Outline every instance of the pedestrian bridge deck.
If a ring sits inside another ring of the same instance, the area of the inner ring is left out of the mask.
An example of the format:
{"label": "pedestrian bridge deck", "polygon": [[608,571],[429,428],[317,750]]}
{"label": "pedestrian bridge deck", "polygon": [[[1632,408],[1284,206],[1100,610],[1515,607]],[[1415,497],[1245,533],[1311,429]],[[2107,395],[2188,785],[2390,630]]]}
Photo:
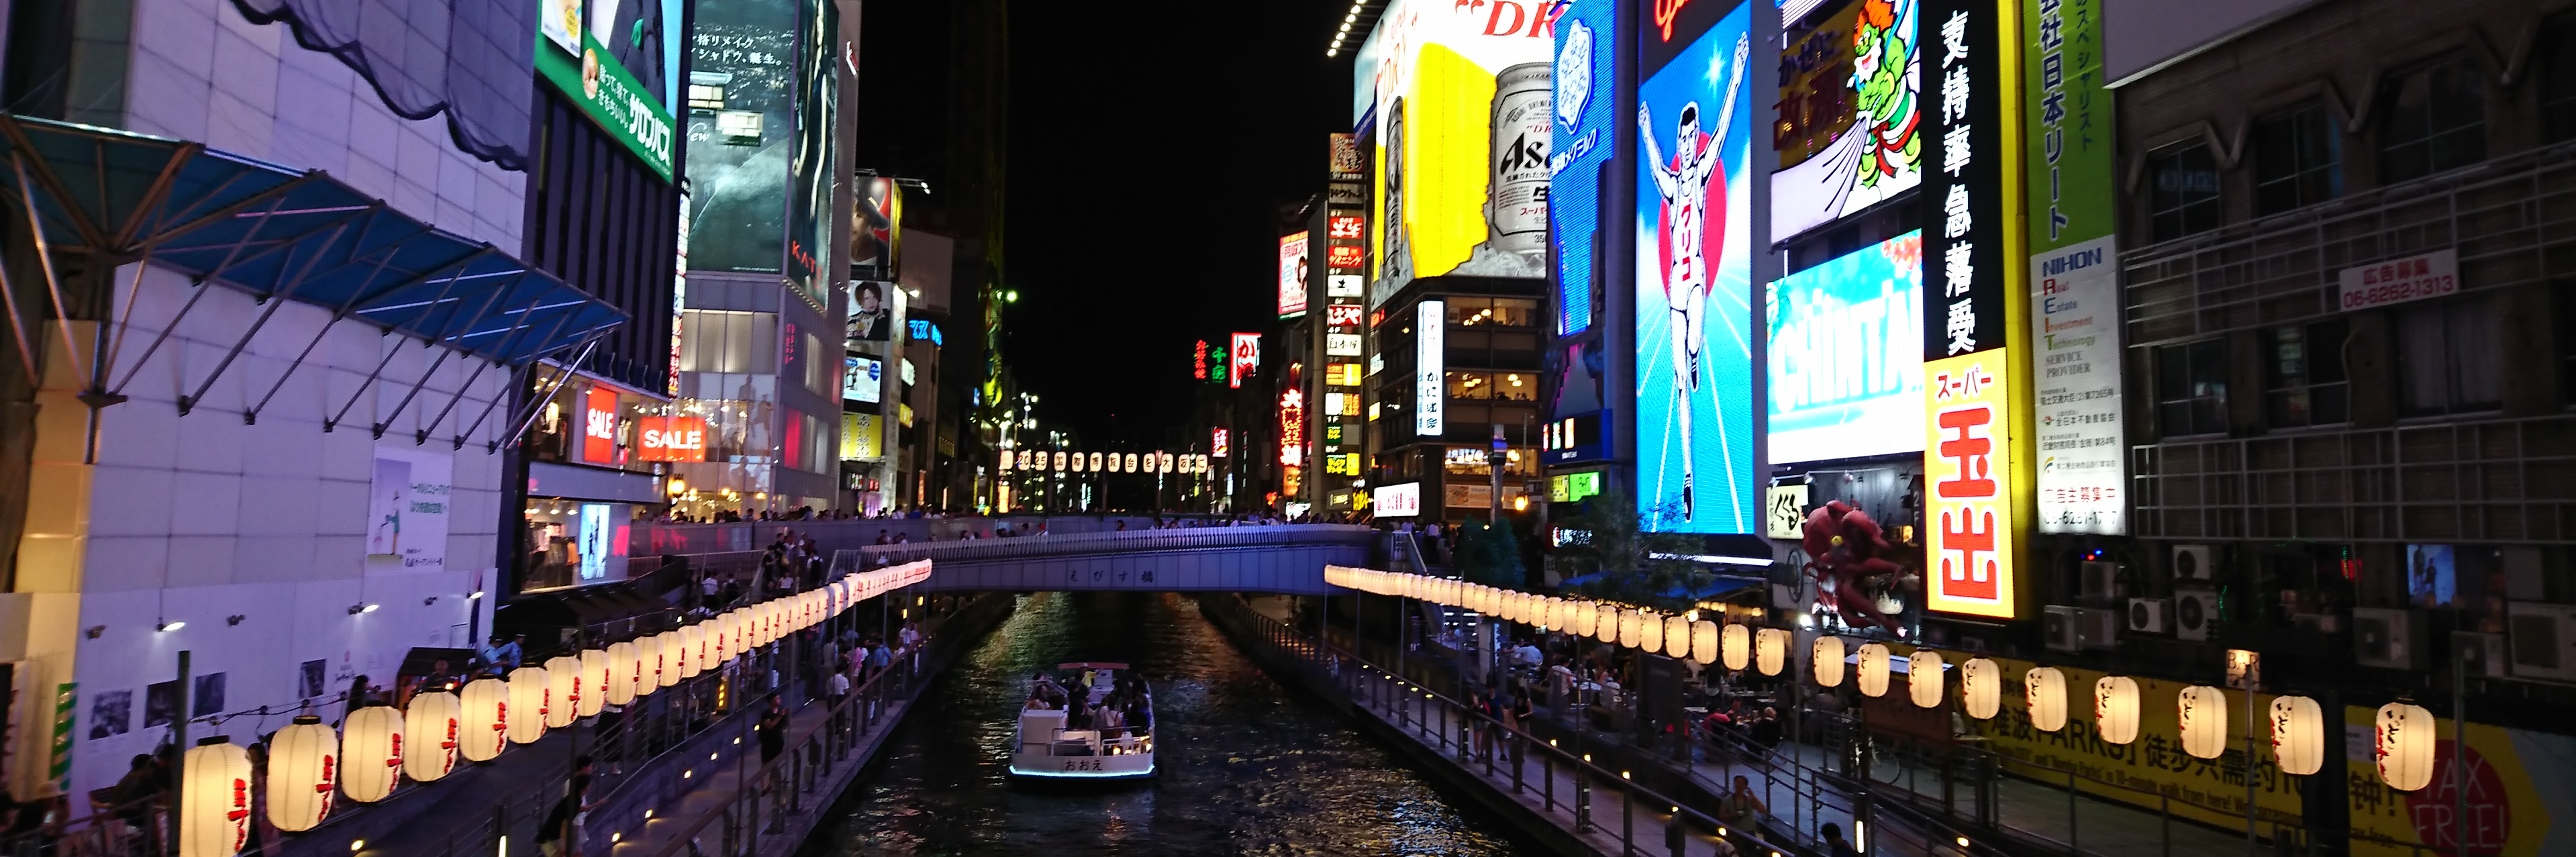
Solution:
{"label": "pedestrian bridge deck", "polygon": [[1240,592],[1317,595],[1334,592],[1323,576],[1325,565],[1365,565],[1382,535],[1364,526],[1308,524],[1083,533],[877,546],[835,552],[834,573],[926,559],[934,561],[937,572],[919,588],[934,591],[1133,591]]}

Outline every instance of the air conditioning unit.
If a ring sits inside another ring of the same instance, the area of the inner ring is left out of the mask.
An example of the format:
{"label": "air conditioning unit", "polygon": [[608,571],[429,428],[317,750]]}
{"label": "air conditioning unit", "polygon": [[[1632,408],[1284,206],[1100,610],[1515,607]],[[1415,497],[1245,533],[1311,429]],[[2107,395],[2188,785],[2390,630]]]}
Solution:
{"label": "air conditioning unit", "polygon": [[2043,629],[2047,647],[2053,650],[2073,652],[2083,648],[2077,630],[2077,618],[2080,608],[2064,605],[2046,605],[2043,615]]}
{"label": "air conditioning unit", "polygon": [[2210,639],[2212,629],[2217,620],[2218,596],[2214,590],[2178,590],[2173,601],[2173,631],[2179,639],[2205,641]]}
{"label": "air conditioning unit", "polygon": [[2511,674],[2517,678],[2576,681],[2576,605],[2511,602],[2507,605]]}
{"label": "air conditioning unit", "polygon": [[2132,633],[2155,634],[2171,633],[2175,601],[2168,599],[2144,598],[2129,598],[2127,610],[2127,630]]}
{"label": "air conditioning unit", "polygon": [[2212,548],[2208,545],[2194,545],[2187,544],[2172,546],[2172,574],[2176,580],[2208,580],[2213,579],[2215,567],[2212,559]]}
{"label": "air conditioning unit", "polygon": [[2079,578],[2079,597],[2091,599],[2108,599],[2117,597],[2117,577],[2120,567],[2117,563],[2098,561],[2081,562]]}
{"label": "air conditioning unit", "polygon": [[2508,674],[2505,638],[2504,634],[2471,632],[2453,632],[2453,645],[2467,676],[2489,678],[2505,678]]}
{"label": "air conditioning unit", "polygon": [[2421,650],[2424,639],[2422,613],[2413,610],[2394,608],[2369,608],[2357,607],[2353,609],[2355,661],[2363,666],[2411,670],[2423,661]]}

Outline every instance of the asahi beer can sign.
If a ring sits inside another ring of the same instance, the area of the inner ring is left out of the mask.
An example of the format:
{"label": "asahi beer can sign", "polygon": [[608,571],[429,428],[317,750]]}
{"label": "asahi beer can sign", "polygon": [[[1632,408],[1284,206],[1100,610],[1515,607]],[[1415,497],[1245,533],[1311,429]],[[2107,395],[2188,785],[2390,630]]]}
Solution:
{"label": "asahi beer can sign", "polygon": [[1549,63],[1533,62],[1509,66],[1498,75],[1491,116],[1492,170],[1488,214],[1492,229],[1491,240],[1497,249],[1531,255],[1543,253],[1547,227],[1548,151],[1551,128],[1551,76]]}

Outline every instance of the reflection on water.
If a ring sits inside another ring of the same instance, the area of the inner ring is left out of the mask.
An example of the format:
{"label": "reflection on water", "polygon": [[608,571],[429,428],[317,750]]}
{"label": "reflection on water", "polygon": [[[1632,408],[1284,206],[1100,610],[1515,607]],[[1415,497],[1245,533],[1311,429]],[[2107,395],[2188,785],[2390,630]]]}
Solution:
{"label": "reflection on water", "polygon": [[[1320,707],[1289,696],[1204,620],[1187,597],[1163,594],[1040,594],[1024,599],[1018,612],[929,691],[885,752],[879,767],[853,786],[834,819],[806,844],[809,857],[893,855],[1220,854],[1474,855],[1534,852],[1504,835],[1501,824],[1476,807],[1454,806],[1427,781]],[[1037,786],[1005,782],[1013,724],[1032,670],[1078,660],[1127,662],[1152,683],[1157,713],[1160,779],[1146,783]]]}

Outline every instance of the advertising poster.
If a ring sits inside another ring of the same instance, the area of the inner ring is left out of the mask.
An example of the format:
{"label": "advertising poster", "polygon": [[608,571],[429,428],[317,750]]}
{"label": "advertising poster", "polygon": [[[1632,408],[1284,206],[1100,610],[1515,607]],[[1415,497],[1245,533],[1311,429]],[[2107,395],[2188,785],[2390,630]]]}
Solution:
{"label": "advertising poster", "polygon": [[627,508],[622,504],[582,503],[578,511],[576,548],[578,552],[577,575],[582,581],[597,581],[611,579],[612,571],[622,578],[625,549],[625,526],[618,513]]}
{"label": "advertising poster", "polygon": [[2120,359],[2123,345],[2114,217],[2115,168],[2111,130],[2112,95],[2103,87],[2102,0],[2023,0],[2025,129],[2028,167],[2031,358],[2034,367],[2037,529],[2045,533],[2125,534],[2126,451]]}
{"label": "advertising poster", "polygon": [[[901,186],[892,178],[863,176],[857,177],[856,213],[851,234],[851,262],[861,276],[872,279],[896,280],[901,256],[903,199]],[[945,281],[946,271],[940,271],[939,276]]]}
{"label": "advertising poster", "polygon": [[845,354],[842,381],[842,397],[847,400],[871,404],[879,403],[882,399],[883,375],[883,362],[873,358]]}
{"label": "advertising poster", "polygon": [[1307,310],[1307,290],[1309,259],[1308,232],[1302,231],[1279,238],[1277,300],[1277,313],[1282,319],[1302,316]]}
{"label": "advertising poster", "polygon": [[706,423],[702,418],[686,416],[647,416],[638,418],[639,459],[650,461],[704,461],[706,456]]}
{"label": "advertising poster", "polygon": [[1378,486],[1372,489],[1371,504],[1377,517],[1384,518],[1417,516],[1421,510],[1420,499],[1421,483],[1404,483],[1399,485]]}
{"label": "advertising poster", "polygon": [[1594,294],[1606,284],[1598,282],[1601,218],[1607,186],[1602,178],[1614,154],[1624,106],[1617,96],[1617,63],[1624,54],[1619,0],[1574,0],[1557,18],[1555,31],[1548,217],[1555,237],[1554,272],[1558,312],[1557,334],[1572,335],[1590,327],[1597,302]]}
{"label": "advertising poster", "polygon": [[452,487],[453,459],[446,455],[407,445],[376,447],[367,507],[367,573],[430,572],[443,571],[449,526],[448,515]]}
{"label": "advertising poster", "polygon": [[1923,451],[1922,298],[1921,233],[1917,230],[1770,283],[1767,301],[1768,420],[1769,458],[1772,463],[1793,463]]}
{"label": "advertising poster", "polygon": [[840,456],[843,460],[858,461],[882,460],[881,427],[884,419],[880,415],[860,413],[843,413],[842,418],[841,447]]}
{"label": "advertising poster", "polygon": [[1668,44],[1653,23],[1640,37],[1671,57],[1640,83],[1636,119],[1640,127],[1636,216],[1636,408],[1639,510],[1653,531],[1723,534],[1754,534],[1759,520],[1753,425],[1750,286],[1750,132],[1754,119],[1747,89],[1750,6],[1740,6],[1696,33],[1676,28]]}
{"label": "advertising poster", "polygon": [[706,0],[697,6],[693,40],[686,156],[692,203],[689,261],[694,271],[783,273],[791,167],[797,149],[796,74],[799,0]]}
{"label": "advertising poster", "polygon": [[1393,0],[1360,50],[1356,77],[1361,120],[1374,115],[1375,156],[1370,215],[1379,228],[1367,305],[1377,307],[1414,277],[1452,274],[1538,278],[1544,271],[1553,22],[1565,5],[1544,0],[1499,0],[1458,4],[1445,0]]}
{"label": "advertising poster", "polygon": [[828,311],[828,287],[844,278],[835,268],[846,263],[833,255],[835,148],[838,76],[834,53],[839,28],[837,4],[832,0],[801,0],[800,9],[801,33],[796,64],[797,102],[793,157],[790,165],[792,192],[787,218],[786,263],[790,280],[817,311]]}
{"label": "advertising poster", "polygon": [[1771,175],[1771,240],[1777,242],[1859,211],[1919,185],[1922,180],[1918,0],[1855,0],[1806,28],[1784,17],[1786,47],[1779,57],[1782,72],[1773,145],[1781,167]]}
{"label": "advertising poster", "polygon": [[680,46],[683,35],[683,0],[541,0],[534,60],[537,73],[665,180],[673,178],[674,107],[679,101]]}

